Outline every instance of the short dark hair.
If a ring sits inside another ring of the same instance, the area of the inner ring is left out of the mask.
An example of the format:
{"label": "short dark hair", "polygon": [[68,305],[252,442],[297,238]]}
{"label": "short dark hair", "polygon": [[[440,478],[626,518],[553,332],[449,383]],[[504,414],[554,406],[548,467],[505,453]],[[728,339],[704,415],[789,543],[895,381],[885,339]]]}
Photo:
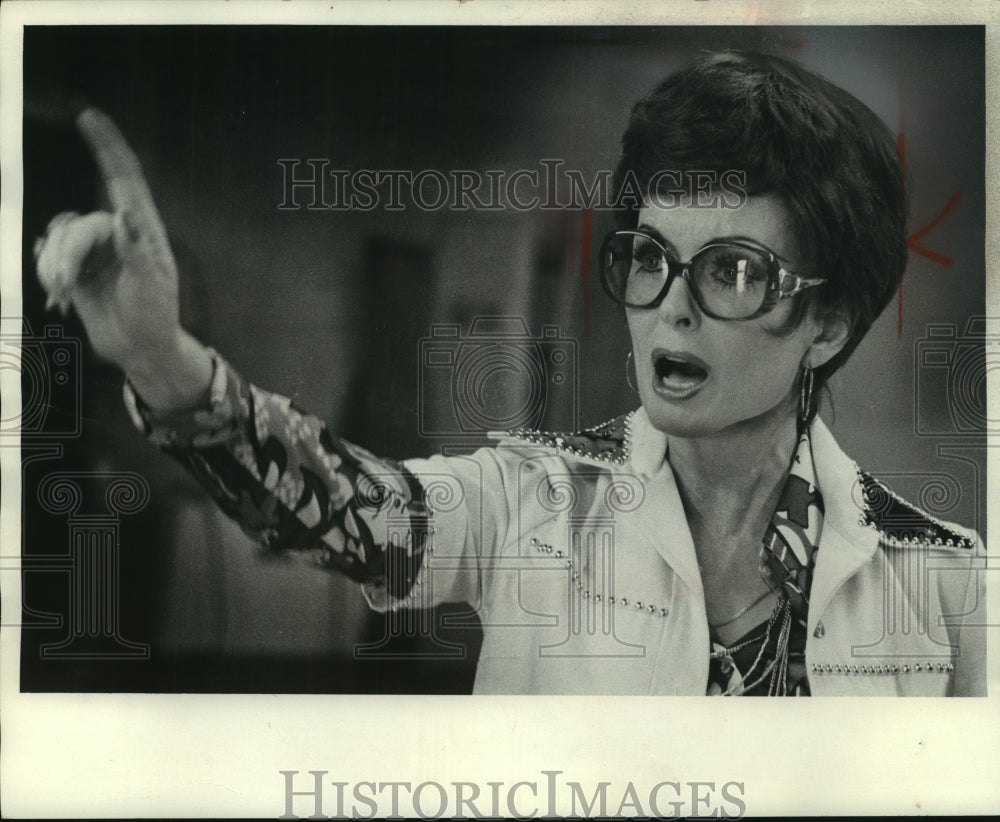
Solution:
{"label": "short dark hair", "polygon": [[[825,278],[828,284],[800,294],[788,329],[796,328],[811,307],[842,312],[851,324],[850,336],[842,351],[813,373],[820,387],[847,359],[895,293],[907,263],[907,200],[896,140],[885,124],[859,100],[814,72],[790,60],[760,53],[724,52],[705,55],[669,77],[635,105],[622,139],[622,154],[614,176],[614,192],[619,193],[630,176],[644,189],[659,171],[745,172],[746,195],[770,193],[778,197],[790,213],[796,238],[808,264],[807,276]],[[628,228],[636,225],[637,209],[624,198],[617,218]]]}

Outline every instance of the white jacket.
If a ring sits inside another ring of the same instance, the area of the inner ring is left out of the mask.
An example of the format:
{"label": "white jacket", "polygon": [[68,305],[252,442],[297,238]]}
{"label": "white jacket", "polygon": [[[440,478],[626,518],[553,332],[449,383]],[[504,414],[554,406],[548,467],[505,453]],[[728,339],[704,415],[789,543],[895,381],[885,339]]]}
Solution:
{"label": "white jacket", "polygon": [[[500,437],[498,445],[464,457],[434,457],[404,463],[422,483],[433,512],[432,546],[415,586],[404,600],[391,599],[377,584],[364,586],[372,607],[397,610],[448,601],[466,601],[480,613],[485,635],[475,685],[476,693],[704,695],[707,687],[710,645],[703,589],[691,536],[666,454],[666,440],[641,410],[578,436],[528,432]],[[815,472],[826,509],[810,596],[806,661],[812,695],[985,695],[985,627],[984,552],[977,535],[927,516],[860,472],[818,418],[810,429]]]}

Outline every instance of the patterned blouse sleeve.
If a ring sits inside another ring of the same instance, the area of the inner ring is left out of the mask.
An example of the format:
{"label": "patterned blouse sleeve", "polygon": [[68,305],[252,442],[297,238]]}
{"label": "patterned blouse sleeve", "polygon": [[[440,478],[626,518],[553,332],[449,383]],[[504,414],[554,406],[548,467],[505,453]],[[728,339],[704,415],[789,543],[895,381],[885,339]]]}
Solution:
{"label": "patterned blouse sleeve", "polygon": [[[245,532],[271,550],[295,550],[319,566],[335,569],[380,592],[385,603],[405,602],[419,574],[428,543],[430,520],[420,480],[402,464],[374,457],[365,450],[332,435],[321,420],[298,409],[289,399],[264,391],[248,383],[213,351],[214,369],[208,407],[184,413],[163,414],[150,410],[126,382],[124,399],[134,421],[153,443],[179,461],[208,491],[224,512],[239,524]],[[381,519],[405,524],[405,538],[388,540]]]}

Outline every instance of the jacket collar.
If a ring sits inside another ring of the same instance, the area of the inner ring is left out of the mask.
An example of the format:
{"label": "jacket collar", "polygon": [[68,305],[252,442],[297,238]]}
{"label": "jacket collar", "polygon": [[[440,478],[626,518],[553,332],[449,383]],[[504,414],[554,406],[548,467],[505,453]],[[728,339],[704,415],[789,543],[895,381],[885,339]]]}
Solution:
{"label": "jacket collar", "polygon": [[[871,560],[879,545],[878,531],[866,525],[859,468],[840,448],[827,426],[817,416],[809,428],[816,479],[826,509],[810,596],[810,623],[814,622],[842,583]],[[640,407],[630,417],[629,457],[634,470],[645,478],[664,486],[665,520],[675,514],[669,521],[683,522],[683,508],[667,458],[667,436],[652,425],[644,409]],[[687,529],[678,529],[673,540],[655,540],[664,559],[693,586],[700,587],[700,579],[693,544]]]}
{"label": "jacket collar", "polygon": [[879,546],[879,532],[866,525],[864,504],[859,470],[855,462],[842,451],[826,425],[817,416],[810,427],[810,433],[817,484],[824,501],[825,515],[811,591],[809,613],[810,633],[832,597],[841,584],[871,560]]}
{"label": "jacket collar", "polygon": [[[859,468],[841,449],[823,421],[817,416],[810,426],[810,439],[817,484],[823,497],[825,508],[824,531],[831,528],[854,545],[863,546],[857,549],[857,559],[869,559],[878,545],[878,532],[865,524],[865,506],[860,479],[861,475]],[[633,468],[644,477],[655,477],[667,463],[667,436],[652,425],[644,409],[640,407],[630,417],[631,436],[629,457]]]}
{"label": "jacket collar", "polygon": [[[685,523],[683,507],[667,456],[667,436],[653,426],[644,408],[640,407],[632,413],[576,434],[563,434],[535,431],[516,431],[493,435],[498,439],[518,441],[553,447],[571,454],[577,459],[607,466],[629,463],[634,471],[655,489],[655,498],[662,500],[662,517],[644,519],[643,529],[663,558],[692,589],[701,590],[701,581],[692,539],[687,528],[675,527],[670,539],[665,539],[662,529],[665,522]],[[872,559],[879,545],[879,531],[868,525],[860,471],[857,466],[840,448],[826,425],[817,416],[811,425],[810,434],[816,481],[824,501],[824,521],[810,595],[810,628],[841,584]]]}
{"label": "jacket collar", "polygon": [[[652,425],[644,408],[640,407],[630,415],[628,428],[630,435],[627,441],[627,457],[634,472],[640,476],[646,484],[648,497],[658,501],[659,507],[656,517],[644,517],[640,522],[640,527],[666,563],[700,599],[703,586],[696,553],[680,495],[672,469],[667,459],[667,436]],[[669,533],[664,532],[669,523]]]}
{"label": "jacket collar", "polygon": [[629,429],[631,436],[627,442],[628,454],[633,468],[642,476],[648,478],[656,476],[666,465],[667,447],[667,435],[653,426],[644,407],[640,407],[629,416]]}

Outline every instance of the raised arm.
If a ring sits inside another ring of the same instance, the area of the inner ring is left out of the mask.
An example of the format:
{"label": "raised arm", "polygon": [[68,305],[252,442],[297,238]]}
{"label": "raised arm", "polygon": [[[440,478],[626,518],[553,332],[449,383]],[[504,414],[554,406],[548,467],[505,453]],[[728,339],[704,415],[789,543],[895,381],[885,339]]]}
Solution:
{"label": "raised arm", "polygon": [[35,246],[38,274],[51,306],[76,309],[97,355],[120,366],[127,375],[126,400],[135,421],[159,447],[180,461],[197,477],[222,508],[254,538],[271,549],[294,549],[369,586],[369,597],[384,607],[408,602],[427,547],[429,526],[424,488],[403,465],[378,458],[333,436],[321,420],[294,407],[287,399],[249,385],[216,354],[188,334],[179,323],[177,268],[165,231],[137,159],[112,121],[103,113],[91,107],[78,115],[77,126],[96,159],[114,211],[57,215]]}

